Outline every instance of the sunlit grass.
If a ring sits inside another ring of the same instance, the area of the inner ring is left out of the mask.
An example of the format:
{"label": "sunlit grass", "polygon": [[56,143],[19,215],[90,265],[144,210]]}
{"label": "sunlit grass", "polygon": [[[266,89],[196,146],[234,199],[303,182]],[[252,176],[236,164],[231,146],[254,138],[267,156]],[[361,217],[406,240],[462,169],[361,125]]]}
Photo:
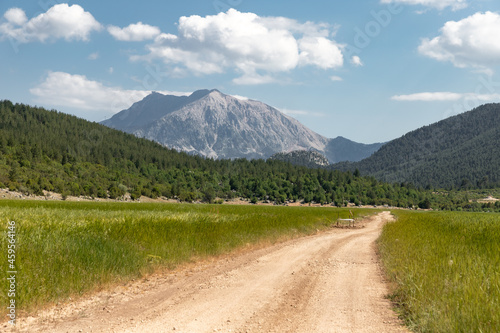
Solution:
{"label": "sunlit grass", "polygon": [[[31,310],[48,303],[63,300],[72,295],[81,294],[109,284],[132,279],[150,273],[159,268],[172,268],[181,263],[200,258],[222,254],[249,243],[270,242],[311,233],[328,227],[336,221],[337,217],[348,217],[350,211],[331,208],[283,207],[169,204],[119,203],[42,202],[32,201],[0,201],[1,222],[0,228],[2,232],[0,261],[2,260],[0,277],[4,282],[7,269],[7,245],[6,230],[8,221],[15,221],[17,229],[17,285],[16,302],[19,309]],[[8,300],[6,291],[7,284],[3,282],[0,303],[1,308],[5,310]],[[369,210],[352,210],[357,216],[367,214]]]}
{"label": "sunlit grass", "polygon": [[410,212],[404,211],[396,211],[397,222],[386,225],[379,241],[380,251],[389,277],[395,284],[395,290],[392,296],[410,327],[419,332],[500,332],[500,215],[491,213]]}

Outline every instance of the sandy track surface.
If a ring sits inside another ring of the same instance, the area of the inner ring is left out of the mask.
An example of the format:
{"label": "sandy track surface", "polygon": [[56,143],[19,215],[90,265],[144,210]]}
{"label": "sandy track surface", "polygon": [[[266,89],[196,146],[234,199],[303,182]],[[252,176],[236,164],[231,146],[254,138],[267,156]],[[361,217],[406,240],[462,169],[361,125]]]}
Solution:
{"label": "sandy track surface", "polygon": [[391,303],[384,297],[387,291],[375,252],[375,242],[384,223],[391,218],[390,212],[383,212],[364,221],[364,228],[354,229],[336,229],[315,235],[301,238],[264,248],[186,267],[175,272],[148,278],[111,291],[102,292],[75,305],[51,310],[20,322],[16,331],[37,332],[271,332],[407,332],[391,309]]}

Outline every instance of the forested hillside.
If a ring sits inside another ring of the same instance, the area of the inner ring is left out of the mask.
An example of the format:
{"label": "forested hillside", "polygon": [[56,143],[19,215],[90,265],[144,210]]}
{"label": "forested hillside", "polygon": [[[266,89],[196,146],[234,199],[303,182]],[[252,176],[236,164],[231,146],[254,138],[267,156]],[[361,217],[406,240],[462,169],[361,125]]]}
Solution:
{"label": "forested hillside", "polygon": [[411,132],[382,146],[380,150],[370,157],[357,163],[345,163],[337,164],[333,168],[343,170],[352,170],[359,169],[363,175],[371,175],[382,181],[395,182],[411,182],[418,186],[454,189],[487,188],[500,187],[500,104],[487,104],[465,113],[444,120]]}
{"label": "forested hillside", "polygon": [[0,105],[0,186],[28,193],[42,194],[44,189],[69,195],[108,198],[118,198],[128,191],[134,199],[142,195],[153,197],[162,196],[187,201],[201,200],[210,202],[217,197],[225,199],[240,197],[256,200],[266,200],[282,203],[288,200],[298,200],[306,202],[331,203],[343,205],[349,202],[355,203],[390,204],[405,206],[416,205],[426,200],[434,200],[429,193],[409,187],[381,183],[372,178],[364,178],[352,173],[299,167],[281,161],[245,160],[212,160],[173,151],[147,140],[58,112],[2,101]]}

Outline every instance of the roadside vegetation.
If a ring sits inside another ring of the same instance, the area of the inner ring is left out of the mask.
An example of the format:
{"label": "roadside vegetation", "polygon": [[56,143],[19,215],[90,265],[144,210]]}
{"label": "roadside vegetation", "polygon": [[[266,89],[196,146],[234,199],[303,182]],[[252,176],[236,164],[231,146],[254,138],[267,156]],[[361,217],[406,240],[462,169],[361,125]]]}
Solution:
{"label": "roadside vegetation", "polygon": [[500,332],[500,215],[491,213],[422,212],[394,211],[397,221],[386,225],[379,241],[379,248],[387,274],[394,286],[394,291],[391,297],[397,306],[410,328],[417,332]]}
{"label": "roadside vegetation", "polygon": [[[16,268],[18,272],[16,303],[19,309],[29,311],[49,303],[67,300],[71,296],[82,294],[110,284],[121,282],[140,277],[159,269],[168,269],[185,262],[209,256],[214,256],[251,244],[261,243],[265,244],[313,233],[329,227],[340,217],[346,218],[351,213],[345,209],[297,207],[196,205],[184,204],[107,203],[77,202],[0,201],[1,222],[0,231],[2,235],[6,234],[9,221],[16,221],[17,241]],[[7,267],[7,237],[2,237],[0,242],[1,248],[1,272],[0,313],[5,313],[8,301],[6,277]],[[357,210],[352,211],[357,216],[369,214],[374,210]]]}

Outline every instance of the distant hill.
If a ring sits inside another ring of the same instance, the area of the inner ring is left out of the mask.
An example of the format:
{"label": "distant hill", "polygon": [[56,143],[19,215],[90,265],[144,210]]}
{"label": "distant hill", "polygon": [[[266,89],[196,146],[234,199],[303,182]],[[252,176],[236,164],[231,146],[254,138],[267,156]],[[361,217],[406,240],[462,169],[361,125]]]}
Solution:
{"label": "distant hill", "polygon": [[340,136],[329,140],[328,144],[325,150],[325,154],[328,154],[330,159],[333,163],[345,161],[356,162],[363,160],[365,158],[370,156],[381,148],[385,143],[364,144],[355,142]]}
{"label": "distant hill", "polygon": [[104,125],[155,141],[167,147],[186,152],[212,158],[236,159],[234,158],[266,159],[276,153],[300,150],[315,150],[324,154],[331,163],[342,161],[357,161],[369,156],[381,146],[381,144],[369,145],[359,144],[343,138],[329,139],[316,133],[289,116],[270,106],[256,100],[242,100],[213,89],[196,91],[190,96],[175,96],[153,93],[129,108],[118,113],[111,118],[102,122]]}
{"label": "distant hill", "polygon": [[343,170],[353,170],[357,169],[364,175],[371,175],[382,181],[395,182],[410,182],[420,186],[431,186],[441,188],[454,188],[489,187],[500,186],[500,104],[486,104],[473,110],[418,129],[407,134],[384,145],[375,154],[357,163],[342,163],[336,164],[331,168]]}
{"label": "distant hill", "polygon": [[279,153],[275,154],[270,157],[271,160],[277,160],[281,161],[288,162],[294,165],[303,166],[313,168],[325,167],[329,165],[329,162],[327,158],[318,152],[314,151],[307,151],[304,150],[300,151],[294,151],[287,153]]}

